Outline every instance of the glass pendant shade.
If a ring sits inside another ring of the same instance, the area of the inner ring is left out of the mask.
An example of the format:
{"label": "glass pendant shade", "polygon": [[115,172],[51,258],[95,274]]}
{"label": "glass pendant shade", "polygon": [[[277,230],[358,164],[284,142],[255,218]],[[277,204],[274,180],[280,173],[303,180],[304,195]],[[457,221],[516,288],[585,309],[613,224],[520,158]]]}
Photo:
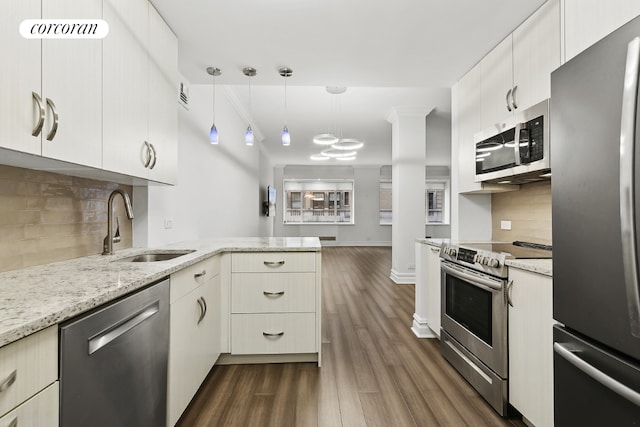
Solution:
{"label": "glass pendant shade", "polygon": [[217,145],[219,142],[218,131],[214,123],[212,126],[210,130],[210,135],[209,140],[212,145]]}
{"label": "glass pendant shade", "polygon": [[286,125],[285,125],[282,131],[282,145],[285,146],[289,146],[291,141],[290,138],[290,134],[288,129]]}
{"label": "glass pendant shade", "polygon": [[253,146],[254,144],[254,136],[253,131],[251,127],[251,125],[249,125],[245,133],[245,144],[248,146]]}

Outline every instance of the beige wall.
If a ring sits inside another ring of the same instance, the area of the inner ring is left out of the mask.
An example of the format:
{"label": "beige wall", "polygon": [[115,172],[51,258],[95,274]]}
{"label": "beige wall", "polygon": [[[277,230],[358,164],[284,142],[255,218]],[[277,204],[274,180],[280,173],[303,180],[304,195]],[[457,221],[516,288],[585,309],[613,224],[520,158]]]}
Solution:
{"label": "beige wall", "polygon": [[[0,165],[0,271],[5,271],[94,254],[102,253],[102,243],[107,231],[107,199],[112,190],[120,187],[132,196],[132,187],[105,182],[73,177],[52,173]],[[115,250],[132,246],[132,224],[126,217],[121,196],[115,198],[114,205],[114,217],[119,217],[122,242],[113,245]]]}
{"label": "beige wall", "polygon": [[[520,191],[492,194],[492,240],[501,241],[509,242],[519,240],[539,243],[550,244],[552,239],[551,230],[551,181],[543,181],[520,186]],[[503,220],[511,221],[512,230],[501,230],[501,224]]]}

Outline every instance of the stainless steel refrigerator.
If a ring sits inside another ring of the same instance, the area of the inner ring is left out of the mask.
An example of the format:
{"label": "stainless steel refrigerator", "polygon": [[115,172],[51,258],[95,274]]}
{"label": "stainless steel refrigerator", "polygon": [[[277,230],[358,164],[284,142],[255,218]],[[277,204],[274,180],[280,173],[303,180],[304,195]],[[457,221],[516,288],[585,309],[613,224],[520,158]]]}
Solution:
{"label": "stainless steel refrigerator", "polygon": [[553,246],[553,316],[559,323],[554,328],[554,408],[556,426],[640,426],[640,287],[639,282],[640,226],[640,109],[638,95],[638,84],[640,69],[640,18],[637,18],[563,65],[551,74],[550,135],[551,143]]}

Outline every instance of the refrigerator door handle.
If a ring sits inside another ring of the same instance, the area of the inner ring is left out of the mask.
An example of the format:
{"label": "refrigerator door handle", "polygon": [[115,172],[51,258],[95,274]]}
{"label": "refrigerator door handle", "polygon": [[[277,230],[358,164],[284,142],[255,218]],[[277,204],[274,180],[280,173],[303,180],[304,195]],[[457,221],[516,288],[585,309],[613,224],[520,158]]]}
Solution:
{"label": "refrigerator door handle", "polygon": [[628,45],[624,82],[624,89],[622,101],[622,109],[620,139],[620,207],[621,233],[623,264],[631,332],[633,336],[640,338],[640,301],[636,246],[635,215],[634,161],[635,155],[636,120],[638,96],[638,84],[640,64],[640,38],[636,37]]}
{"label": "refrigerator door handle", "polygon": [[574,352],[561,343],[555,342],[553,346],[555,354],[556,353],[588,376],[615,393],[636,405],[640,407],[640,393],[621,383],[593,366],[574,354]]}

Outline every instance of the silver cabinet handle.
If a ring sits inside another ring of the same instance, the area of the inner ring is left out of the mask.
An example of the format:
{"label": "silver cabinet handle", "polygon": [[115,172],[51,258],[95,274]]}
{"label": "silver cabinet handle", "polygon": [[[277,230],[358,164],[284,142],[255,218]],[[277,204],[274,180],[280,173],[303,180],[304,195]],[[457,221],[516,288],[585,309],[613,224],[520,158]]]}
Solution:
{"label": "silver cabinet handle", "polygon": [[518,108],[518,106],[516,100],[516,93],[518,88],[517,84],[516,86],[514,86],[511,92],[511,98],[512,102],[511,103],[514,110]]}
{"label": "silver cabinet handle", "polygon": [[510,280],[507,285],[507,293],[506,291],[507,301],[509,306],[514,307],[511,294],[512,294],[513,282],[513,280]]}
{"label": "silver cabinet handle", "polygon": [[206,275],[207,274],[206,270],[203,270],[202,272],[194,274],[194,278],[197,279],[202,277]]}
{"label": "silver cabinet handle", "polygon": [[512,107],[511,107],[509,99],[511,95],[512,91],[510,88],[506,95],[505,99],[506,103],[506,107],[509,112],[513,111],[512,110]]}
{"label": "silver cabinet handle", "polygon": [[59,118],[58,114],[57,109],[54,103],[50,98],[46,98],[46,102],[47,106],[51,109],[53,116],[53,123],[51,128],[46,138],[48,141],[52,141],[56,134],[58,129]]}
{"label": "silver cabinet handle", "polygon": [[1,384],[0,382],[0,393],[5,391],[16,381],[17,375],[17,371],[15,368]]}
{"label": "silver cabinet handle", "polygon": [[284,335],[284,331],[280,331],[282,332],[271,333],[267,332],[263,332],[263,336],[268,337],[280,337]]}
{"label": "silver cabinet handle", "polygon": [[32,96],[38,107],[39,112],[39,116],[35,126],[32,131],[32,136],[38,136],[41,132],[44,124],[45,116],[45,112],[40,95],[35,92],[32,92]]}
{"label": "silver cabinet handle", "polygon": [[635,139],[638,89],[638,75],[640,67],[640,38],[636,37],[628,45],[622,102],[622,110],[619,153],[620,151],[620,213],[623,265],[631,332],[633,336],[640,338],[640,295],[637,264],[636,243],[634,166],[636,143]]}
{"label": "silver cabinet handle", "polygon": [[206,300],[202,297],[201,297],[197,299],[197,302],[200,308],[201,313],[197,322],[198,326],[202,321],[206,315],[207,309]]}
{"label": "silver cabinet handle", "polygon": [[610,390],[622,397],[640,407],[640,393],[639,393],[616,380],[593,366],[574,354],[571,350],[561,343],[555,342],[553,346],[555,352],[560,356],[580,370],[584,373]]}
{"label": "silver cabinet handle", "polygon": [[150,144],[146,141],[144,141],[144,145],[146,146],[146,160],[143,167],[148,168],[151,162],[152,158],[151,153],[151,149]]}
{"label": "silver cabinet handle", "polygon": [[143,322],[155,314],[159,311],[159,301],[154,302],[133,315],[109,328],[105,331],[93,337],[88,340],[89,346],[88,354],[91,355],[119,337],[130,331],[139,324]]}
{"label": "silver cabinet handle", "polygon": [[267,296],[268,297],[276,297],[283,296],[285,293],[285,291],[274,292],[264,291],[263,290],[263,295]]}
{"label": "silver cabinet handle", "polygon": [[152,162],[149,166],[149,169],[153,169],[155,167],[157,159],[157,153],[154,145],[153,144],[149,144],[149,145],[151,148],[152,154],[152,158],[153,158]]}
{"label": "silver cabinet handle", "polygon": [[263,262],[265,266],[274,267],[281,266],[285,264],[285,261],[283,260],[281,261],[265,261]]}
{"label": "silver cabinet handle", "polygon": [[17,427],[18,425],[18,417],[16,416],[8,425],[7,427]]}

